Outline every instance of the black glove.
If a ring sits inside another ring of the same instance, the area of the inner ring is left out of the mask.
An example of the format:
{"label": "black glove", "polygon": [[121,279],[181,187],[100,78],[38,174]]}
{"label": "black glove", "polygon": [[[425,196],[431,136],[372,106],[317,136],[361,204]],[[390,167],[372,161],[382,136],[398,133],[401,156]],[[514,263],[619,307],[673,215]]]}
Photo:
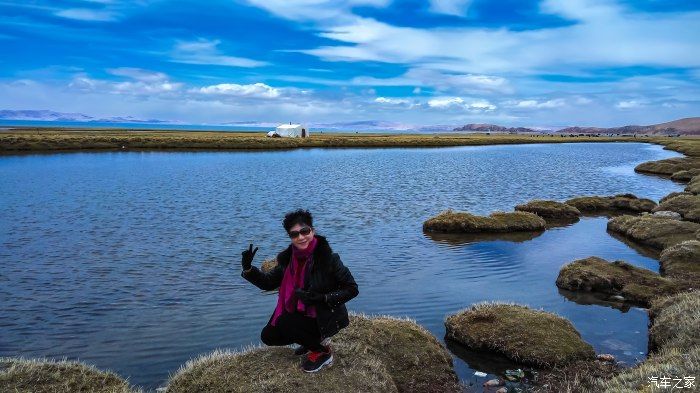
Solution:
{"label": "black glove", "polygon": [[258,247],[256,247],[253,251],[253,244],[251,243],[249,247],[249,249],[243,251],[242,254],[242,260],[241,262],[243,270],[247,270],[251,269],[254,256],[258,249]]}
{"label": "black glove", "polygon": [[319,304],[325,302],[325,295],[316,292],[303,290],[303,289],[298,288],[295,290],[295,294],[305,305],[314,305]]}

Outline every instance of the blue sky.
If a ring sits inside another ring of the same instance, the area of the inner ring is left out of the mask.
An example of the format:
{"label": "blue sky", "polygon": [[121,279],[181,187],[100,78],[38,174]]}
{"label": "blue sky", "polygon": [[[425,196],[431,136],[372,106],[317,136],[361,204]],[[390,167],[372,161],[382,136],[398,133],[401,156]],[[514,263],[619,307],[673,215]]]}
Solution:
{"label": "blue sky", "polygon": [[141,0],[0,1],[0,109],[46,109],[63,112],[78,112],[97,117],[128,116],[192,123],[261,122],[269,123],[293,121],[319,123],[377,120],[410,125],[459,124],[485,122],[505,125],[538,126],[649,124],[700,115],[700,2],[672,0],[623,1],[603,0],[431,0],[234,0],[205,2]]}

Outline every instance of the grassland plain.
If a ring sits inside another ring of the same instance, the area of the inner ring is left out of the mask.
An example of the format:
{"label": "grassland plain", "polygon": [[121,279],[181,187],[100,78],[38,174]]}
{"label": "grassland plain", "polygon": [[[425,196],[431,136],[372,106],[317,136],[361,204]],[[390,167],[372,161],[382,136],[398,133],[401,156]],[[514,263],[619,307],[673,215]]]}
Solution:
{"label": "grassland plain", "polygon": [[68,151],[75,150],[249,150],[267,150],[324,147],[346,148],[377,147],[435,147],[504,144],[558,143],[583,142],[652,142],[664,138],[606,137],[584,136],[505,134],[499,135],[446,133],[442,134],[314,133],[310,138],[267,138],[264,132],[226,132],[99,129],[55,128],[13,128],[0,132],[0,153]]}

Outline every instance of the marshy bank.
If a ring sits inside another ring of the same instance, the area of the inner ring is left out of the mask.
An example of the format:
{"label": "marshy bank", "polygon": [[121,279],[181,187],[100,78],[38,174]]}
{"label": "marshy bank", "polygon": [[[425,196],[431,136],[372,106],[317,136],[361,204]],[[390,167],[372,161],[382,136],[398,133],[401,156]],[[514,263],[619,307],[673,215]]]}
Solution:
{"label": "marshy bank", "polygon": [[[639,253],[606,233],[606,217],[582,217],[577,223],[510,240],[465,240],[458,236],[436,241],[420,230],[423,220],[451,206],[482,216],[536,199],[564,201],[578,195],[612,195],[631,193],[654,201],[685,187],[664,179],[635,174],[632,169],[643,161],[673,157],[677,154],[646,144],[595,144],[589,143],[451,147],[438,149],[301,149],[285,151],[230,152],[113,152],[0,156],[0,183],[6,208],[0,211],[2,272],[14,296],[0,294],[5,309],[0,318],[8,344],[0,355],[80,359],[128,378],[129,382],[150,390],[165,384],[169,375],[187,361],[220,348],[240,348],[259,342],[259,332],[274,307],[275,294],[263,294],[240,281],[236,267],[240,238],[260,245],[258,265],[288,244],[279,225],[280,214],[299,205],[299,198],[281,198],[278,191],[293,183],[309,183],[303,202],[313,208],[322,234],[329,236],[362,287],[362,295],[347,306],[360,312],[411,317],[437,337],[444,337],[444,317],[483,300],[515,301],[556,313],[572,322],[581,335],[598,353],[611,353],[629,365],[643,358],[647,347],[647,312],[634,307],[625,313],[609,307],[581,305],[563,298],[554,284],[559,267],[566,262],[595,255],[608,260],[620,259],[651,270],[658,269],[659,261]],[[465,382],[475,377],[472,364],[454,358],[455,373]]]}

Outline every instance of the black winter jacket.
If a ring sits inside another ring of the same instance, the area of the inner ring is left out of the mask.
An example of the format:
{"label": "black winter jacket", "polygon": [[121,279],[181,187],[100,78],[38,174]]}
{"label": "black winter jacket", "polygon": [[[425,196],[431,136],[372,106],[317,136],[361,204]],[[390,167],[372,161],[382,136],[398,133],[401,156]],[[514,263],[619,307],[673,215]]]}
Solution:
{"label": "black winter jacket", "polygon": [[[333,336],[341,329],[349,326],[349,318],[345,303],[358,295],[358,287],[349,269],[343,265],[338,254],[333,252],[325,237],[316,235],[318,242],[311,258],[309,270],[305,277],[304,289],[326,295],[327,302],[316,305],[317,321],[320,333],[324,338]],[[293,244],[277,256],[277,266],[269,272],[264,273],[254,266],[247,274],[243,272],[241,276],[262,290],[273,290],[279,288],[286,268],[291,261]]]}

